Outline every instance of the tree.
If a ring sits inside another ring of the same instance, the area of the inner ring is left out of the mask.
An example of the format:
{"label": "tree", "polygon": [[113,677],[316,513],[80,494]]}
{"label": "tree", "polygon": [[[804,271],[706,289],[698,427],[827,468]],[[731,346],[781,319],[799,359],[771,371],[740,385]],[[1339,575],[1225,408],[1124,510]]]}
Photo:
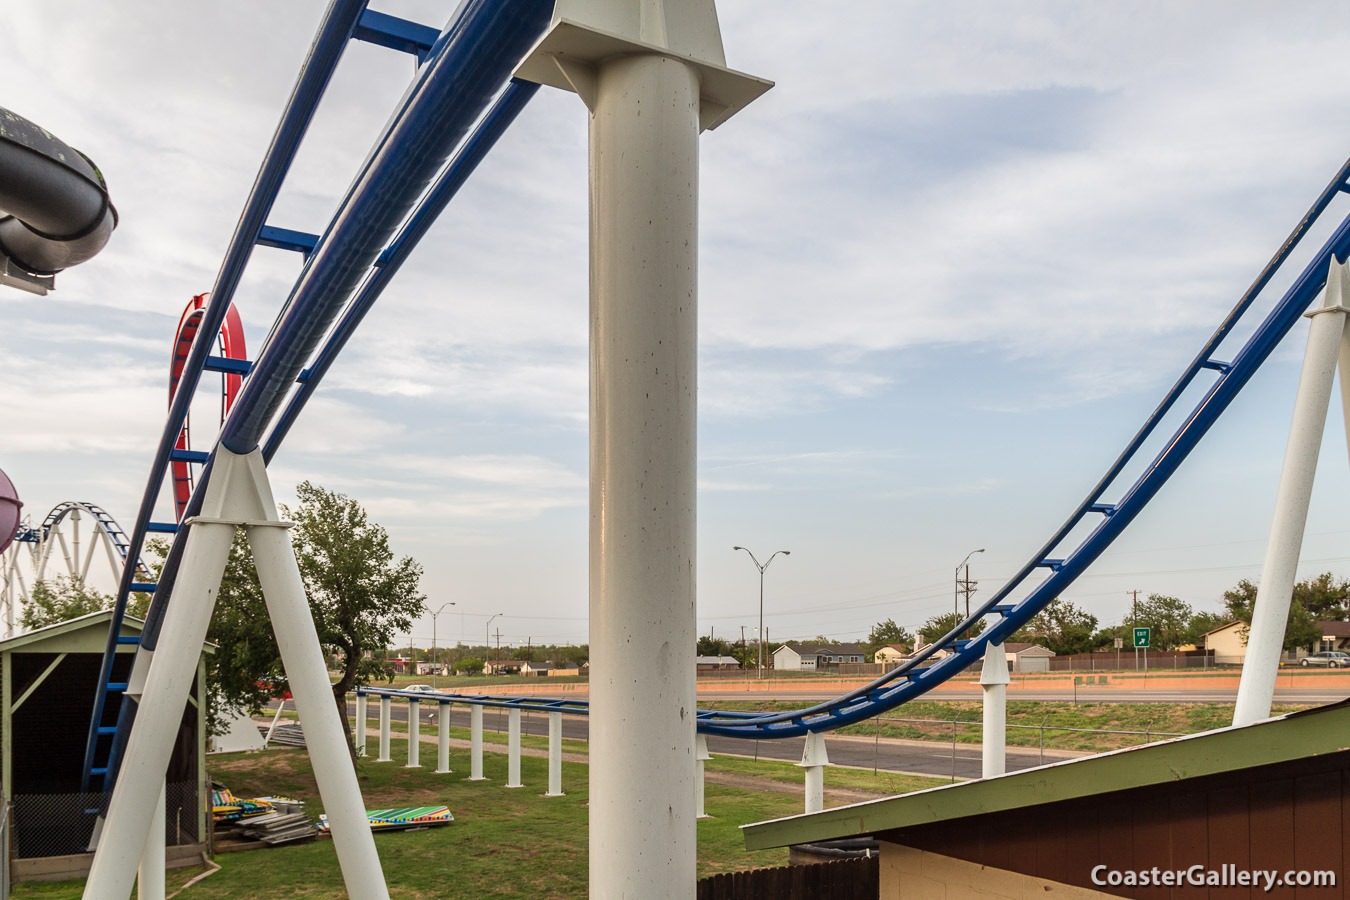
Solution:
{"label": "tree", "polygon": [[[113,608],[115,597],[90,588],[80,580],[67,576],[59,576],[51,580],[38,581],[33,586],[23,607],[20,622],[24,629],[31,630],[66,621],[88,614]],[[149,599],[149,594],[135,593],[129,596],[127,613],[138,618],[144,618]]]}
{"label": "tree", "polygon": [[1013,636],[1014,640],[1038,644],[1060,655],[1090,652],[1100,645],[1094,637],[1098,622],[1097,618],[1078,607],[1070,601],[1057,597],[1048,604],[1021,629]]}
{"label": "tree", "polygon": [[1137,604],[1137,609],[1132,611],[1125,621],[1126,628],[1150,627],[1150,648],[1156,650],[1172,650],[1186,642],[1189,626],[1194,614],[1190,605],[1177,598],[1159,594],[1150,594],[1146,600]]}
{"label": "tree", "polygon": [[730,645],[726,640],[709,636],[702,636],[697,639],[696,652],[698,656],[719,656],[730,655]]}
{"label": "tree", "polygon": [[476,657],[469,657],[459,661],[455,668],[456,672],[473,675],[480,674],[484,668],[484,661]]}
{"label": "tree", "polygon": [[893,619],[887,619],[874,625],[863,645],[866,652],[866,660],[871,661],[879,649],[890,644],[903,644],[913,651],[914,645],[914,636],[903,627],[896,624]]}
{"label": "tree", "polygon": [[[1316,627],[1316,618],[1302,605],[1297,584],[1291,601],[1284,635],[1283,650],[1293,652],[1301,648],[1315,646],[1321,637],[1321,630]],[[1248,579],[1243,579],[1232,589],[1224,593],[1224,603],[1232,619],[1243,623],[1243,628],[1239,629],[1242,640],[1246,643],[1258,590],[1256,585]]]}
{"label": "tree", "polygon": [[1350,581],[1335,578],[1329,571],[1311,579],[1307,579],[1295,585],[1294,596],[1314,619],[1319,621],[1326,620],[1345,621],[1350,613]]}
{"label": "tree", "polygon": [[298,509],[281,508],[283,515],[296,523],[292,533],[297,558],[321,644],[337,653],[340,665],[338,679],[333,685],[334,701],[345,721],[347,691],[384,672],[382,665],[366,657],[366,651],[388,646],[397,632],[407,632],[425,609],[426,596],[420,592],[421,566],[409,556],[395,560],[385,529],[372,521],[357,501],[306,481],[297,486]]}
{"label": "tree", "polygon": [[[964,617],[954,612],[934,616],[927,620],[919,630],[919,636],[927,643],[931,643],[948,633],[963,621]],[[958,637],[973,638],[979,635],[984,629],[985,624],[982,619]]]}

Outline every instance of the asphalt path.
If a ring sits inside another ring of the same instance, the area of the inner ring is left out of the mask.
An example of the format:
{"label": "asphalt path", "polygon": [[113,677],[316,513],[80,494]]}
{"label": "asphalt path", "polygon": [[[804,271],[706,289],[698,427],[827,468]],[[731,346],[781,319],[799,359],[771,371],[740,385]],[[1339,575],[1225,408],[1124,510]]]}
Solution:
{"label": "asphalt path", "polygon": [[[977,744],[867,738],[862,736],[826,734],[827,750],[831,764],[890,772],[961,778],[979,778],[981,773],[981,747]],[[804,738],[759,741],[711,736],[707,740],[712,755],[730,755],[800,762],[803,750]],[[1037,750],[1009,748],[1007,762],[1009,772],[1084,754],[1050,750],[1043,755]],[[586,716],[563,714],[563,738],[588,741],[588,720]],[[548,733],[548,714],[522,711],[522,733],[546,737]],[[503,709],[484,708],[484,731],[506,734],[509,714]],[[451,705],[451,726],[470,728],[470,712],[464,705]],[[435,723],[437,702],[422,702],[419,715],[422,725]],[[391,706],[391,719],[398,722],[407,722],[408,704],[396,701]],[[368,707],[369,727],[378,728],[378,704],[373,703]],[[349,716],[355,716],[355,702],[348,701]]]}

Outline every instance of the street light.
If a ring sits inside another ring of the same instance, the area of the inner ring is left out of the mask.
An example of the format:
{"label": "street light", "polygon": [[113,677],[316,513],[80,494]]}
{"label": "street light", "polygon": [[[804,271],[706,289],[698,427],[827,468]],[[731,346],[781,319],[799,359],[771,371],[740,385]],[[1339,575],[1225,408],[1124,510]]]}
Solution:
{"label": "street light", "polygon": [[489,627],[492,621],[503,614],[497,613],[488,618],[485,624],[485,658],[484,662],[486,668],[491,651],[490,644],[490,634]]}
{"label": "street light", "polygon": [[432,665],[433,688],[436,684],[437,660],[436,654],[437,638],[436,640],[437,617],[449,606],[455,606],[456,602],[448,601],[441,606],[437,611],[433,613],[433,639],[431,659]]}
{"label": "street light", "polygon": [[[967,561],[975,554],[985,552],[984,547],[970,552],[956,568],[955,572],[954,591],[954,611],[958,625],[962,620],[960,613],[960,603],[959,599],[960,591],[960,571],[964,565],[967,569],[967,576],[966,581],[969,582]],[[969,615],[969,611],[967,607],[967,616]]]}
{"label": "street light", "polygon": [[749,555],[760,574],[760,595],[759,638],[757,639],[758,651],[757,677],[762,678],[764,665],[764,639],[763,616],[763,598],[764,572],[775,557],[780,554],[785,556],[790,555],[789,551],[783,550],[777,551],[767,559],[765,563],[761,565],[758,560],[749,549],[741,546],[734,546],[732,551],[743,550]]}

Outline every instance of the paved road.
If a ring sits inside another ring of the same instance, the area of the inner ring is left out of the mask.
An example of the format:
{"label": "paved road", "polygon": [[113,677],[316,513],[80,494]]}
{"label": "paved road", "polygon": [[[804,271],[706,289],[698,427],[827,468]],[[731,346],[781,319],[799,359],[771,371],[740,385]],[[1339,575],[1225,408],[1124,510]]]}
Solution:
{"label": "paved road", "polygon": [[[831,764],[942,777],[979,778],[981,768],[981,751],[979,744],[945,744],[934,742],[886,739],[877,740],[859,736],[827,735],[826,742]],[[709,750],[714,755],[756,756],[793,762],[801,761],[803,738],[763,741],[709,737]],[[1039,765],[1043,762],[1039,751],[1009,748],[1008,767],[1009,771]],[[563,734],[566,739],[588,740],[588,721],[585,716],[563,715]],[[547,736],[547,714],[522,712],[522,734]],[[485,731],[506,733],[508,716],[505,710],[486,709],[484,715]],[[456,704],[452,708],[451,723],[457,727],[469,728],[470,714],[467,708]],[[393,721],[407,722],[407,704],[395,702],[390,709]],[[436,721],[432,703],[422,703],[420,713],[423,725]],[[1047,751],[1044,761],[1049,762],[1082,754]],[[369,709],[370,727],[378,727],[378,704],[372,703]],[[355,716],[355,702],[349,702],[349,715]]]}
{"label": "paved road", "polygon": [[[1012,688],[1008,693],[1009,700],[1103,702],[1158,703],[1233,703],[1236,697],[1237,689],[1137,690],[1089,688],[1080,687],[1076,692],[1072,689]],[[784,690],[771,693],[759,692],[719,692],[700,695],[700,701],[728,700],[772,700],[819,701],[838,696],[839,691],[823,690],[801,691]],[[1330,703],[1345,699],[1350,693],[1348,688],[1297,688],[1277,687],[1275,697],[1276,703]],[[923,695],[923,700],[951,700],[980,701],[979,690],[964,688],[937,688]]]}

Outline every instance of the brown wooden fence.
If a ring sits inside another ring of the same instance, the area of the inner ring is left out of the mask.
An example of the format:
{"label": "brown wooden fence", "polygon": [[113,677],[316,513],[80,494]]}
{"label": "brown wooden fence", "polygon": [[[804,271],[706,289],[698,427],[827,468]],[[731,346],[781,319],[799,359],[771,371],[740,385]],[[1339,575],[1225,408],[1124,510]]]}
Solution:
{"label": "brown wooden fence", "polygon": [[819,897],[834,900],[876,900],[879,894],[879,857],[872,856],[817,864],[767,868],[709,876],[698,881],[697,900],[814,900]]}

